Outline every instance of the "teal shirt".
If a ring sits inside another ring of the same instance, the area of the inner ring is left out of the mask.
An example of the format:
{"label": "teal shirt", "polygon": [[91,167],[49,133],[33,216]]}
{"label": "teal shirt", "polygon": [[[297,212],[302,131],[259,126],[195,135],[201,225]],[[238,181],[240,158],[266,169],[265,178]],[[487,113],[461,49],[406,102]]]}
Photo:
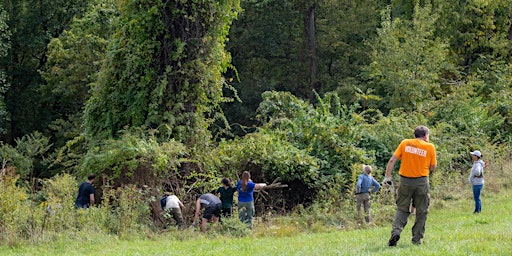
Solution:
{"label": "teal shirt", "polygon": [[233,197],[236,190],[237,192],[237,188],[235,187],[229,187],[226,189],[222,186],[217,189],[216,193],[219,193],[222,204],[222,208],[232,208],[233,204]]}

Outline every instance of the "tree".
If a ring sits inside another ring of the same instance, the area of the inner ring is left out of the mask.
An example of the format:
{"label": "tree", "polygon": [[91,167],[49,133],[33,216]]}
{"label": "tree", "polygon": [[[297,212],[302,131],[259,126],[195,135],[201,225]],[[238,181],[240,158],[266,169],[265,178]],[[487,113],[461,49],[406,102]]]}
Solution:
{"label": "tree", "polygon": [[95,140],[117,138],[122,130],[142,127],[147,130],[156,130],[159,138],[166,140],[173,138],[189,146],[202,148],[208,144],[211,136],[207,128],[214,119],[219,117],[219,104],[226,100],[222,94],[223,82],[222,74],[229,65],[230,55],[224,49],[230,24],[239,11],[239,0],[221,1],[157,1],[125,0],[119,2],[120,17],[116,32],[109,44],[106,62],[99,75],[98,81],[86,106],[85,113],[86,132]]}
{"label": "tree", "polygon": [[511,30],[512,32],[512,14],[510,11],[512,7],[512,2],[507,0],[482,1],[478,0],[452,2],[440,1],[437,3],[440,15],[438,30],[436,34],[441,37],[447,38],[450,45],[450,54],[452,58],[459,66],[464,76],[470,75],[480,69],[485,69],[488,64],[496,59],[503,58],[510,60],[512,53],[510,50],[512,43]]}
{"label": "tree", "polygon": [[96,81],[98,73],[106,58],[106,51],[107,45],[114,31],[114,25],[119,14],[116,6],[112,1],[96,0],[88,9],[83,16],[74,18],[68,29],[62,32],[59,37],[53,39],[49,42],[45,66],[40,72],[46,82],[40,88],[43,103],[50,113],[52,122],[48,128],[52,130],[52,137],[57,147],[63,146],[67,141],[80,134],[81,119],[85,103],[90,96],[88,91]]}
{"label": "tree", "polygon": [[263,1],[245,0],[241,3],[244,11],[231,29],[228,49],[233,55],[233,64],[238,72],[233,84],[237,91],[242,103],[235,102],[225,107],[229,120],[234,123],[250,126],[255,124],[255,111],[261,101],[261,94],[267,90],[288,91],[302,99],[316,100],[315,91],[321,94],[337,89],[345,102],[352,99],[354,85],[359,82],[360,68],[368,63],[368,47],[364,42],[373,38],[376,34],[376,27],[379,21],[379,11],[382,1],[359,0],[345,1],[321,0],[289,0],[283,1],[267,0]]}
{"label": "tree", "polygon": [[7,55],[10,47],[10,37],[11,33],[8,26],[6,21],[8,17],[7,13],[4,9],[0,8],[0,60],[2,64],[2,69],[0,69],[0,137],[6,134],[6,124],[8,121],[9,115],[6,108],[5,100],[4,96],[9,87],[9,83],[6,76],[5,70],[3,70],[4,65],[5,61],[4,59]]}
{"label": "tree", "polygon": [[423,7],[416,4],[412,20],[403,20],[399,18],[391,19],[389,7],[382,15],[382,26],[378,31],[378,38],[372,45],[371,62],[366,71],[369,79],[369,86],[376,89],[376,94],[384,98],[379,108],[386,111],[396,108],[405,108],[408,112],[416,109],[418,103],[427,100],[431,100],[442,96],[441,85],[443,79],[442,72],[453,72],[451,65],[446,61],[447,51],[447,45],[439,38],[435,38],[433,33],[437,15],[433,13],[430,4]]}
{"label": "tree", "polygon": [[43,130],[51,121],[51,113],[41,100],[39,86],[45,83],[37,70],[45,68],[47,45],[52,38],[57,37],[66,29],[72,18],[84,11],[90,1],[76,0],[54,0],[50,1],[20,0],[16,1],[6,0],[0,0],[0,6],[4,7],[10,16],[7,20],[7,24],[12,34],[10,42],[12,46],[5,60],[7,80],[10,85],[6,93],[5,102],[10,118],[6,126],[6,134],[2,136],[2,140],[11,143],[17,138],[36,130]]}

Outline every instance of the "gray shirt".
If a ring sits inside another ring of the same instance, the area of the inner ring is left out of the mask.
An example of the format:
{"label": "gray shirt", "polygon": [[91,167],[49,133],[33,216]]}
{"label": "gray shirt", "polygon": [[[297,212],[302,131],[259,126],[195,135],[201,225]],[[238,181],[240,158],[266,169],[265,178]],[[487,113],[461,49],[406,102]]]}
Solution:
{"label": "gray shirt", "polygon": [[484,168],[485,162],[484,164],[483,160],[480,159],[476,161],[473,164],[469,177],[469,181],[470,181],[472,185],[483,185],[484,183]]}
{"label": "gray shirt", "polygon": [[206,208],[217,204],[221,204],[221,200],[216,196],[210,193],[208,193],[200,196],[199,198],[202,206]]}

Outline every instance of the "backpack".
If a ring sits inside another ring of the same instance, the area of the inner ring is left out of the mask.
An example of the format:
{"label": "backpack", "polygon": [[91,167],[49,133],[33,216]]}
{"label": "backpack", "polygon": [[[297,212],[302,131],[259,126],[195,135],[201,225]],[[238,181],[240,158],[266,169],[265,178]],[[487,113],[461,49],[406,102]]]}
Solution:
{"label": "backpack", "polygon": [[162,210],[164,210],[166,205],[167,199],[168,196],[163,196],[160,200],[160,202]]}

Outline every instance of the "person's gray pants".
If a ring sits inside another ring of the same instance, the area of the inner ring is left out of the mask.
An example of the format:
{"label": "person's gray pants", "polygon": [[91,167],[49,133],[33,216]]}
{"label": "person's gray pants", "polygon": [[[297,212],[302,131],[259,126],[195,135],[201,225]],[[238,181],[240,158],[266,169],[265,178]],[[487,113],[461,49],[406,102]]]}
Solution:
{"label": "person's gray pants", "polygon": [[368,193],[363,193],[359,194],[356,194],[356,206],[358,217],[359,220],[361,217],[361,206],[363,206],[365,214],[365,220],[368,224],[370,221],[370,194]]}
{"label": "person's gray pants", "polygon": [[239,218],[242,223],[246,223],[248,226],[248,227],[252,229],[253,224],[252,221],[254,214],[254,202],[252,201],[250,202],[238,202],[238,212]]}

